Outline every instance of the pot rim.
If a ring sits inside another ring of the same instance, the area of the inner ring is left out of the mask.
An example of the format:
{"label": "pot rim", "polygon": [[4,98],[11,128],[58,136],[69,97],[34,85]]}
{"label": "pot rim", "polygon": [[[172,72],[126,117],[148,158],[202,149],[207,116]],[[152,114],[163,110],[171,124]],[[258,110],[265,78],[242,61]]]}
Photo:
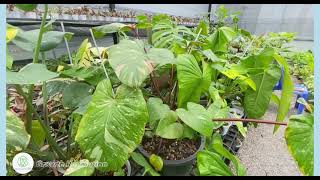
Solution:
{"label": "pot rim", "polygon": [[[176,165],[185,163],[191,161],[196,158],[197,153],[202,150],[203,150],[205,146],[206,138],[205,136],[200,136],[201,140],[200,146],[199,147],[197,151],[192,155],[184,159],[176,160],[163,160],[164,165],[170,166],[171,165]],[[143,155],[149,159],[150,155],[151,156],[148,152],[143,149],[143,146],[139,146],[138,149]]]}

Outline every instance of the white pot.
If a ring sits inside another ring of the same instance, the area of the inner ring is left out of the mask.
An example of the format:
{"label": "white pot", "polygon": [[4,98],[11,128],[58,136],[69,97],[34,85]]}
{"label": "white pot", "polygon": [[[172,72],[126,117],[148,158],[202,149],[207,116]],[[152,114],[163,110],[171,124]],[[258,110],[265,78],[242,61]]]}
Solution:
{"label": "white pot", "polygon": [[65,20],[71,20],[71,15],[67,14],[62,14],[62,19]]}
{"label": "white pot", "polygon": [[113,19],[109,16],[106,16],[105,19],[107,22],[111,22],[112,20]]}
{"label": "white pot", "polygon": [[70,15],[72,16],[72,20],[77,20],[75,21],[79,20],[79,16],[77,15]]}
{"label": "white pot", "polygon": [[131,18],[131,22],[136,22],[136,18]]}
{"label": "white pot", "polygon": [[91,21],[95,21],[96,20],[96,16],[94,15],[87,15],[87,19]]}
{"label": "white pot", "polygon": [[124,18],[122,17],[118,17],[118,22],[124,22]]}
{"label": "white pot", "polygon": [[129,22],[129,18],[125,17],[123,19],[124,22]]}
{"label": "white pot", "polygon": [[85,15],[79,15],[79,20],[86,21],[87,20],[87,16]]}
{"label": "white pot", "polygon": [[51,16],[52,19],[56,19],[56,20],[60,19],[60,15],[57,13],[52,13]]}
{"label": "white pot", "polygon": [[36,19],[37,17],[36,13],[34,12],[27,12],[24,14],[24,18],[31,19]]}
{"label": "white pot", "polygon": [[104,16],[98,16],[98,21],[104,21],[105,20]]}
{"label": "white pot", "polygon": [[21,12],[16,12],[14,11],[11,13],[12,17],[13,18],[21,18]]}

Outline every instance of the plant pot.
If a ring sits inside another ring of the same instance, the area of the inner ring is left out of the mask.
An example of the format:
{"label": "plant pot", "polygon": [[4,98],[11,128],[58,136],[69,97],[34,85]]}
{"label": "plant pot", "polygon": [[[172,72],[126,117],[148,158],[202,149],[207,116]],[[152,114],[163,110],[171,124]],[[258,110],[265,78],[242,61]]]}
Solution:
{"label": "plant pot", "polygon": [[56,19],[56,20],[60,19],[60,15],[57,13],[52,13],[51,16],[52,19]]}
{"label": "plant pot", "polygon": [[78,19],[79,17],[79,20],[84,21],[88,20],[87,19],[87,16],[85,15],[79,15]]}
{"label": "plant pot", "polygon": [[106,16],[105,19],[107,22],[111,22],[111,18],[112,19],[110,16]]}
{"label": "plant pot", "polygon": [[99,16],[97,17],[98,21],[104,21],[104,17],[103,16]]}
{"label": "plant pot", "polygon": [[20,18],[21,17],[21,13],[19,12],[12,11],[10,14],[11,18]]}
{"label": "plant pot", "polygon": [[79,20],[79,16],[75,14],[71,15],[72,20],[76,20],[75,21]]}
{"label": "plant pot", "polygon": [[64,14],[63,17],[64,20],[72,20],[72,16],[68,14]]}
{"label": "plant pot", "polygon": [[[196,153],[192,155],[187,158],[179,160],[163,160],[163,168],[161,172],[162,175],[167,176],[188,176],[191,171],[193,167],[193,165],[196,160],[196,156],[199,151],[203,150],[205,146],[206,138],[203,136],[201,136],[201,142],[199,147]],[[147,158],[148,160],[151,155],[148,152],[143,149],[143,146],[139,146],[138,149],[143,156]]]}

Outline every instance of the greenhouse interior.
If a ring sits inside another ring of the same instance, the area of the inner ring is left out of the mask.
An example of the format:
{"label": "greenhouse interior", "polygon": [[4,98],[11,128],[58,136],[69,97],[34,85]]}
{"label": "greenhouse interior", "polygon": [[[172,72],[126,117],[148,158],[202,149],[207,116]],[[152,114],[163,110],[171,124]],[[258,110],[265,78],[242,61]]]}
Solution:
{"label": "greenhouse interior", "polygon": [[[313,45],[314,41],[313,8],[310,4],[112,4],[7,4],[6,54],[7,104],[6,141],[7,175],[12,176],[199,176],[307,176],[314,174],[314,64]],[[18,171],[15,167],[15,156],[22,152],[30,155],[33,159],[31,168]]]}

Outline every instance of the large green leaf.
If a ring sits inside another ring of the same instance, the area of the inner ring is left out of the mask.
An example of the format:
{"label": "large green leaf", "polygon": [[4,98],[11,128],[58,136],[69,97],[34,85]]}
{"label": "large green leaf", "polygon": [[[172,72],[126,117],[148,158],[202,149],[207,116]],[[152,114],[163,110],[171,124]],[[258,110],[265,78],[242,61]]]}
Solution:
{"label": "large green leaf", "polygon": [[216,53],[217,52],[227,52],[227,45],[236,35],[236,33],[232,28],[228,27],[220,27],[209,37],[208,38],[209,42],[211,45],[211,50]]}
{"label": "large green leaf", "polygon": [[171,49],[172,48],[174,43],[179,43],[181,44],[184,40],[183,35],[195,36],[194,35],[194,34],[191,30],[184,26],[178,26],[174,24],[170,21],[161,21],[154,25],[153,29],[151,30],[153,31],[152,38],[152,43],[154,47],[161,48],[167,48]]}
{"label": "large green leaf", "polygon": [[90,176],[94,173],[95,169],[90,163],[87,159],[83,159],[78,162],[75,162],[71,163],[69,168],[65,171],[64,176]]}
{"label": "large green leaf", "polygon": [[246,169],[241,163],[239,159],[224,147],[222,139],[220,134],[219,133],[215,133],[212,138],[211,148],[216,152],[222,156],[230,160],[233,164],[236,170],[238,176],[245,176],[246,174]]}
{"label": "large green leaf", "polygon": [[82,100],[89,96],[91,96],[93,89],[93,87],[85,83],[79,82],[73,82],[65,88],[62,94],[62,103],[65,108],[74,109],[78,107]]}
{"label": "large green leaf", "polygon": [[30,139],[30,135],[26,132],[23,121],[16,116],[11,111],[7,110],[6,113],[6,142],[7,152],[18,152],[23,150],[28,146]]}
{"label": "large green leaf", "polygon": [[170,111],[170,109],[168,105],[162,103],[164,102],[159,98],[154,98],[152,97],[148,99],[147,106],[149,114],[149,124],[150,128],[155,129],[157,125],[160,120],[166,117],[166,116]]}
{"label": "large green leaf", "polygon": [[[103,68],[101,67],[94,66],[86,67],[72,66],[71,68],[60,72],[62,73],[60,74],[70,77],[75,78],[80,81],[85,81],[95,86],[96,85],[101,81],[106,78]],[[112,78],[110,74],[109,73],[110,77],[109,76],[110,80]],[[113,80],[112,82],[114,82]]]}
{"label": "large green leaf", "polygon": [[15,4],[16,7],[24,11],[29,12],[27,11],[32,11],[37,8],[37,4]]}
{"label": "large green leaf", "polygon": [[49,80],[53,78],[58,77],[58,74],[47,70],[46,66],[42,64],[37,64],[31,63],[22,68],[19,72],[15,72],[7,71],[7,84],[34,84],[41,83],[45,81]]}
{"label": "large green leaf", "polygon": [[131,154],[131,158],[139,165],[143,167],[144,167],[144,171],[143,175],[144,174],[148,172],[151,176],[160,176],[160,174],[156,172],[153,168],[143,156],[139,153],[134,152],[132,153]]}
{"label": "large green leaf", "polygon": [[93,33],[96,38],[101,38],[107,34],[113,33],[121,31],[129,31],[131,30],[131,26],[126,24],[120,23],[113,23],[109,24],[95,27],[92,28]]}
{"label": "large green leaf", "polygon": [[277,66],[270,66],[269,68],[265,70],[261,73],[254,75],[251,77],[255,83],[256,85],[256,91],[249,89],[246,92],[244,100],[244,107],[246,111],[249,118],[259,118],[263,116],[268,108],[275,84],[278,82],[281,76],[281,69]]}
{"label": "large green leaf", "polygon": [[[279,105],[277,117],[277,122],[283,122],[285,119],[290,109],[292,97],[294,90],[294,84],[291,77],[289,66],[287,62],[284,58],[277,54],[275,54],[274,57],[278,62],[278,63],[282,65],[284,69],[283,84],[280,101],[279,100]],[[275,133],[279,127],[280,126],[275,126],[274,131]]]}
{"label": "large green leaf", "polygon": [[74,80],[66,78],[54,78],[56,79],[49,80],[46,82],[46,86],[47,94],[49,99],[54,96],[60,94],[62,94],[65,88],[74,81]]}
{"label": "large green leaf", "polygon": [[203,61],[203,73],[201,70],[196,59],[195,59],[193,55],[188,54],[178,55],[177,74],[179,91],[178,98],[178,107],[186,107],[187,103],[189,102],[193,102],[198,103],[200,99],[201,93],[205,91],[208,91],[211,81],[211,67],[207,66],[209,65]]}
{"label": "large green leaf", "polygon": [[156,65],[170,64],[174,64],[174,56],[172,52],[166,49],[156,48],[150,48],[152,49],[147,48],[143,41],[139,40],[134,41],[128,40],[122,40],[119,44],[109,47],[109,61],[111,66],[114,70],[119,79],[122,83],[127,85],[131,87],[139,87],[154,69]]}
{"label": "large green leaf", "polygon": [[[68,32],[54,31],[48,31],[43,34],[43,39],[41,43],[41,46],[40,51],[43,52],[51,50],[55,48],[61,43],[62,43],[65,37],[69,40],[73,37],[73,33]],[[18,34],[12,42],[24,50],[28,51],[33,52],[37,45],[38,38],[40,30],[36,29],[37,30],[33,30],[27,31],[19,30]]]}
{"label": "large green leaf", "polygon": [[228,167],[219,155],[215,153],[208,151],[201,151],[197,153],[197,167],[199,172],[201,176],[233,176],[233,174],[229,167]]}
{"label": "large green leaf", "polygon": [[252,73],[258,73],[256,72],[257,68],[261,73],[261,69],[267,69],[273,61],[275,52],[272,48],[266,48],[263,50],[258,54],[252,55],[248,57],[241,61],[241,64],[239,68],[243,68],[241,70],[245,72]]}
{"label": "large green leaf", "polygon": [[170,111],[160,120],[156,130],[156,135],[166,139],[178,139],[182,137],[184,132],[184,128],[182,124],[178,122],[178,117],[175,111]]}
{"label": "large green leaf", "polygon": [[301,171],[305,175],[312,176],[314,173],[314,114],[305,113],[300,115],[294,115],[290,117],[289,124],[286,130],[285,134],[285,138],[290,152],[293,156],[295,160],[296,160]]}
{"label": "large green leaf", "polygon": [[6,68],[10,70],[12,68],[13,62],[13,58],[9,53],[8,46],[6,49]]}
{"label": "large green leaf", "polygon": [[76,138],[81,150],[90,161],[107,162],[109,167],[100,167],[97,169],[104,171],[116,171],[123,167],[129,157],[129,154],[132,153],[141,142],[144,134],[144,128],[148,120],[148,110],[142,93],[140,89],[133,89],[125,85],[121,85],[117,90],[115,96],[112,91],[112,87],[110,81],[106,79],[99,83],[94,94],[90,104],[80,123]]}
{"label": "large green leaf", "polygon": [[196,34],[199,34],[199,31],[201,35],[207,36],[209,31],[209,23],[207,21],[203,20],[201,21],[200,21],[199,25],[198,25],[196,30]]}
{"label": "large green leaf", "polygon": [[212,116],[209,111],[208,111],[202,106],[201,105],[190,102],[187,105],[187,110],[181,108],[176,110],[177,114],[182,121],[187,125],[196,131],[207,137],[211,136],[213,131],[214,125],[212,121]]}

